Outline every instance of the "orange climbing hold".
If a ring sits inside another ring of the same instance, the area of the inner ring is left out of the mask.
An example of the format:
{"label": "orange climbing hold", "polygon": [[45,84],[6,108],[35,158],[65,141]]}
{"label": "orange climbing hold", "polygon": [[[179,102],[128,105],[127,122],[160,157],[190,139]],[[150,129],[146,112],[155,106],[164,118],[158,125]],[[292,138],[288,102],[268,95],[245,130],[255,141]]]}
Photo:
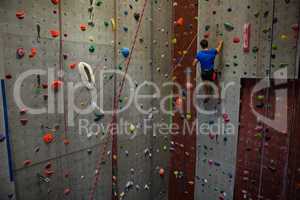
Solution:
{"label": "orange climbing hold", "polygon": [[48,133],[43,136],[43,141],[47,144],[51,144],[49,143],[53,142],[54,138],[54,135],[51,133]]}
{"label": "orange climbing hold", "polygon": [[35,57],[37,53],[37,49],[35,48],[31,48],[31,53],[29,55],[30,58],[34,58]]}
{"label": "orange climbing hold", "polygon": [[185,25],[184,24],[184,20],[181,16],[176,22],[176,25],[181,26]]}

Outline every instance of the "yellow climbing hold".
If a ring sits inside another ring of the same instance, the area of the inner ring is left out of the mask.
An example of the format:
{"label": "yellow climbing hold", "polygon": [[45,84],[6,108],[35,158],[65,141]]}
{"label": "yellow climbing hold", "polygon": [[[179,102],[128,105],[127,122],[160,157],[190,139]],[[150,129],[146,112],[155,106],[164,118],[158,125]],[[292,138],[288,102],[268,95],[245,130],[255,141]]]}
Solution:
{"label": "yellow climbing hold", "polygon": [[177,43],[177,39],[175,38],[172,39],[172,44],[176,44]]}
{"label": "yellow climbing hold", "polygon": [[111,18],[112,30],[115,31],[116,31],[116,23],[114,18]]}
{"label": "yellow climbing hold", "polygon": [[135,125],[131,124],[130,123],[129,130],[132,134],[136,129]]}

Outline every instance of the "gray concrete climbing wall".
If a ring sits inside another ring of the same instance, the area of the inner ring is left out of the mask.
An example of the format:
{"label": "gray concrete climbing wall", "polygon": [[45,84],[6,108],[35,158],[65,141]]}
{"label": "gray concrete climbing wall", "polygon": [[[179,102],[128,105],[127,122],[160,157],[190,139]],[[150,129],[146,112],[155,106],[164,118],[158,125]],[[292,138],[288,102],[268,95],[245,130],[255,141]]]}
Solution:
{"label": "gray concrete climbing wall", "polygon": [[[106,115],[97,123],[105,126],[96,131],[91,126],[89,132],[80,129],[80,124],[88,122],[93,124],[99,111],[84,115],[74,115],[74,121],[74,126],[64,126],[73,117],[62,112],[33,115],[17,107],[13,97],[13,89],[16,79],[28,69],[46,70],[51,67],[54,71],[53,80],[61,79],[66,83],[70,81],[75,84],[81,81],[77,64],[82,61],[91,65],[97,81],[100,79],[99,72],[111,69],[125,70],[126,63],[119,50],[124,47],[131,47],[145,1],[93,1],[92,5],[87,1],[75,1],[67,0],[61,2],[61,20],[59,16],[59,7],[50,0],[38,1],[32,0],[24,2],[4,0],[0,4],[1,23],[3,27],[1,30],[3,42],[1,46],[5,56],[1,60],[4,64],[4,74],[6,78],[10,129],[12,140],[13,164],[16,192],[14,199],[87,199],[93,183],[97,161],[107,145],[106,162],[100,166],[100,180],[94,195],[95,199],[109,199],[111,195],[112,176],[111,163],[110,141],[106,142],[107,137],[103,136],[107,131],[107,126],[111,119],[111,115]],[[119,129],[118,144],[118,185],[119,195],[129,199],[165,199],[167,187],[167,172],[164,178],[160,177],[158,172],[161,167],[167,171],[168,159],[168,148],[169,140],[163,136],[152,137],[152,130],[151,125],[160,121],[167,121],[170,117],[154,111],[159,109],[159,101],[154,99],[138,103],[145,109],[152,109],[146,114],[140,114],[132,104],[126,112],[119,114],[117,119],[129,122]],[[169,73],[170,63],[170,11],[171,1],[148,1],[141,27],[138,34],[137,41],[128,73],[134,81],[134,88],[130,88],[127,83],[121,98],[120,108],[124,106],[129,95],[130,89],[134,90],[145,81],[156,81],[160,86],[169,79],[164,75]],[[52,80],[47,82],[47,74],[38,76],[39,72],[35,72],[32,76],[28,77],[21,86],[21,95],[25,105],[35,108],[45,107],[51,95],[47,96],[47,92],[53,93]],[[104,92],[97,100],[103,102],[105,111],[113,107],[113,97],[117,93],[121,77],[108,74],[104,78],[104,84],[96,84],[95,88],[96,92]],[[74,102],[77,107],[83,109],[91,104],[91,96],[89,90],[83,87],[78,89],[75,94]],[[60,88],[54,95],[56,107],[64,105],[63,111],[69,110],[68,104],[70,100],[67,95],[70,90]],[[146,135],[143,135],[144,123],[145,119],[150,119],[150,127]],[[49,144],[44,143],[43,138],[49,132],[55,139]],[[145,85],[141,90],[144,94],[151,94],[153,87]],[[17,48],[23,48],[26,56],[17,58],[16,54]],[[135,127],[134,134],[124,134],[129,124]],[[1,198],[5,199],[8,191],[2,190],[4,182],[1,182]],[[61,37],[53,37],[50,32],[55,33],[60,30]],[[167,88],[162,91],[162,95],[168,94],[172,88]],[[58,99],[64,97],[63,104],[58,104]],[[36,50],[36,55],[32,51]],[[4,143],[0,143],[3,148]]]}
{"label": "gray concrete climbing wall", "polygon": [[[259,0],[249,0],[245,1],[231,0],[199,0],[199,34],[198,41],[204,38],[208,38],[211,48],[215,46],[219,37],[224,40],[224,49],[222,54],[218,56],[216,64],[219,69],[219,76],[223,85],[228,87],[221,105],[218,105],[212,101],[203,106],[203,101],[199,100],[199,105],[206,110],[218,110],[215,114],[209,115],[198,112],[198,138],[196,189],[195,199],[233,199],[235,173],[236,151],[238,132],[240,89],[240,78],[245,77],[249,78],[272,76],[275,70],[286,68],[288,72],[286,77],[295,78],[298,67],[296,63],[297,42],[299,29],[299,10],[300,4],[298,0],[285,1],[277,0],[273,1]],[[244,40],[243,33],[245,24],[251,24],[249,52],[244,52],[243,46]],[[211,134],[207,134],[200,128],[208,124],[208,127],[220,126],[219,131],[213,130]],[[224,120],[224,114],[228,115],[228,121]],[[233,85],[229,87],[229,82],[233,82]],[[284,73],[281,77],[286,78]],[[217,137],[217,133],[222,134]],[[229,134],[234,132],[234,136]]]}

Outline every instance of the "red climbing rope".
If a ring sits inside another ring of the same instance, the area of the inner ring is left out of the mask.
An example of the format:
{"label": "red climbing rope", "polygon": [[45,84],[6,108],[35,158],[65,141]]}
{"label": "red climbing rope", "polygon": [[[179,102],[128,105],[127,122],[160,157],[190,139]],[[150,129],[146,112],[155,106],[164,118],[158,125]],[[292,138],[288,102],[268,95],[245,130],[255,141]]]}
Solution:
{"label": "red climbing rope", "polygon": [[[93,185],[89,195],[89,200],[93,200],[95,194],[96,188],[98,184],[100,176],[100,171],[102,162],[105,160],[105,156],[109,140],[111,135],[113,135],[112,130],[116,130],[114,128],[114,124],[112,123],[116,122],[116,118],[117,110],[119,106],[119,99],[121,96],[124,88],[126,77],[130,64],[134,49],[135,49],[136,44],[140,28],[141,28],[142,21],[148,1],[149,0],[145,0],[142,11],[140,19],[138,23],[138,26],[136,30],[133,42],[131,49],[125,69],[125,72],[122,78],[121,84],[118,91],[117,95],[114,98],[114,104],[112,118],[111,122],[109,123],[109,127],[107,132],[108,136],[104,145],[104,148],[100,159],[97,161],[96,174],[94,178]],[[114,140],[118,139],[115,137],[113,137],[113,141]],[[116,140],[112,142],[116,144]],[[112,153],[112,157],[115,156]],[[100,149],[100,153],[101,155],[101,151]]]}

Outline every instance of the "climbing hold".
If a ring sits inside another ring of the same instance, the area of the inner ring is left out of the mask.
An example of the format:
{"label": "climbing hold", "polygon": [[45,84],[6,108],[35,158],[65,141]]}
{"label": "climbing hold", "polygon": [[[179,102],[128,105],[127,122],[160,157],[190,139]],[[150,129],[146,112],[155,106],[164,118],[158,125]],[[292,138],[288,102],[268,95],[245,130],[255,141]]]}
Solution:
{"label": "climbing hold", "polygon": [[95,51],[95,46],[94,45],[90,45],[89,50],[90,53],[94,53]]}
{"label": "climbing hold", "polygon": [[53,142],[54,138],[54,135],[51,133],[48,133],[43,136],[43,141],[47,144],[51,144],[49,143]]}
{"label": "climbing hold", "polygon": [[86,31],[87,27],[85,24],[80,24],[80,27],[81,31]]}
{"label": "climbing hold", "polygon": [[31,48],[31,52],[29,56],[29,58],[34,58],[35,57],[37,53],[37,49],[35,48]]}
{"label": "climbing hold", "polygon": [[134,17],[136,21],[139,21],[140,18],[140,14],[138,13],[134,13]]}
{"label": "climbing hold", "polygon": [[245,24],[244,23],[243,34],[243,50],[246,54],[247,53],[250,51],[250,44],[251,24],[249,23]]}
{"label": "climbing hold", "polygon": [[0,133],[0,142],[3,142],[6,138],[4,134]]}
{"label": "climbing hold", "polygon": [[16,52],[18,60],[19,59],[20,59],[24,57],[25,56],[25,52],[24,48],[18,48]]}
{"label": "climbing hold", "polygon": [[186,88],[189,90],[193,88],[193,84],[191,82],[187,82],[186,84]]}
{"label": "climbing hold", "polygon": [[240,43],[240,38],[238,37],[234,37],[233,39],[233,43]]}
{"label": "climbing hold", "polygon": [[176,19],[178,20],[174,23],[179,26],[183,26],[184,24],[184,18],[180,17],[179,19]]}
{"label": "climbing hold", "polygon": [[234,28],[233,24],[229,23],[230,22],[226,22],[225,21],[224,26],[227,31],[231,31],[235,29]]}
{"label": "climbing hold", "polygon": [[62,87],[63,83],[62,81],[58,80],[54,80],[51,85],[51,88],[56,91]]}
{"label": "climbing hold", "polygon": [[129,48],[128,48],[125,47],[121,49],[121,53],[125,59],[126,58],[129,56],[130,52]]}
{"label": "climbing hold", "polygon": [[59,0],[51,0],[51,2],[55,5],[59,4]]}
{"label": "climbing hold", "polygon": [[70,64],[69,65],[70,70],[71,69],[75,69],[76,65],[76,63],[72,63]]}
{"label": "climbing hold", "polygon": [[96,6],[101,6],[103,2],[102,0],[97,0],[96,2]]}
{"label": "climbing hold", "polygon": [[131,124],[129,126],[129,130],[132,134],[136,129],[135,125]]}
{"label": "climbing hold", "polygon": [[177,98],[175,103],[177,108],[180,108],[182,106],[183,102],[182,98],[179,97]]}
{"label": "climbing hold", "polygon": [[52,37],[55,38],[59,36],[60,34],[60,32],[56,30],[51,30],[49,31]]}
{"label": "climbing hold", "polygon": [[93,89],[95,85],[95,78],[92,67],[88,64],[84,62],[80,62],[78,65],[79,75],[80,73],[82,81],[88,89]]}
{"label": "climbing hold", "polygon": [[67,139],[63,139],[63,143],[66,145],[69,145],[70,143],[71,142]]}
{"label": "climbing hold", "polygon": [[64,191],[64,195],[66,195],[66,196],[70,194],[71,190],[68,188],[67,187]]}
{"label": "climbing hold", "polygon": [[32,161],[30,160],[25,160],[24,162],[23,160],[23,165],[26,166],[28,166],[32,164]]}
{"label": "climbing hold", "polygon": [[114,18],[111,18],[110,22],[111,20],[112,30],[115,31],[116,31],[116,23]]}
{"label": "climbing hold", "polygon": [[17,11],[16,13],[16,17],[19,19],[24,19],[25,17],[25,11]]}
{"label": "climbing hold", "polygon": [[159,172],[160,177],[164,177],[165,173],[165,171],[162,167],[161,169],[160,167]]}
{"label": "climbing hold", "polygon": [[295,32],[299,32],[299,24],[294,24],[293,23],[292,28]]}
{"label": "climbing hold", "polygon": [[208,39],[210,35],[210,32],[206,32],[205,34],[204,32],[204,38]]}
{"label": "climbing hold", "polygon": [[28,120],[29,119],[22,118],[24,119],[20,119],[21,124],[24,126],[27,124]]}

